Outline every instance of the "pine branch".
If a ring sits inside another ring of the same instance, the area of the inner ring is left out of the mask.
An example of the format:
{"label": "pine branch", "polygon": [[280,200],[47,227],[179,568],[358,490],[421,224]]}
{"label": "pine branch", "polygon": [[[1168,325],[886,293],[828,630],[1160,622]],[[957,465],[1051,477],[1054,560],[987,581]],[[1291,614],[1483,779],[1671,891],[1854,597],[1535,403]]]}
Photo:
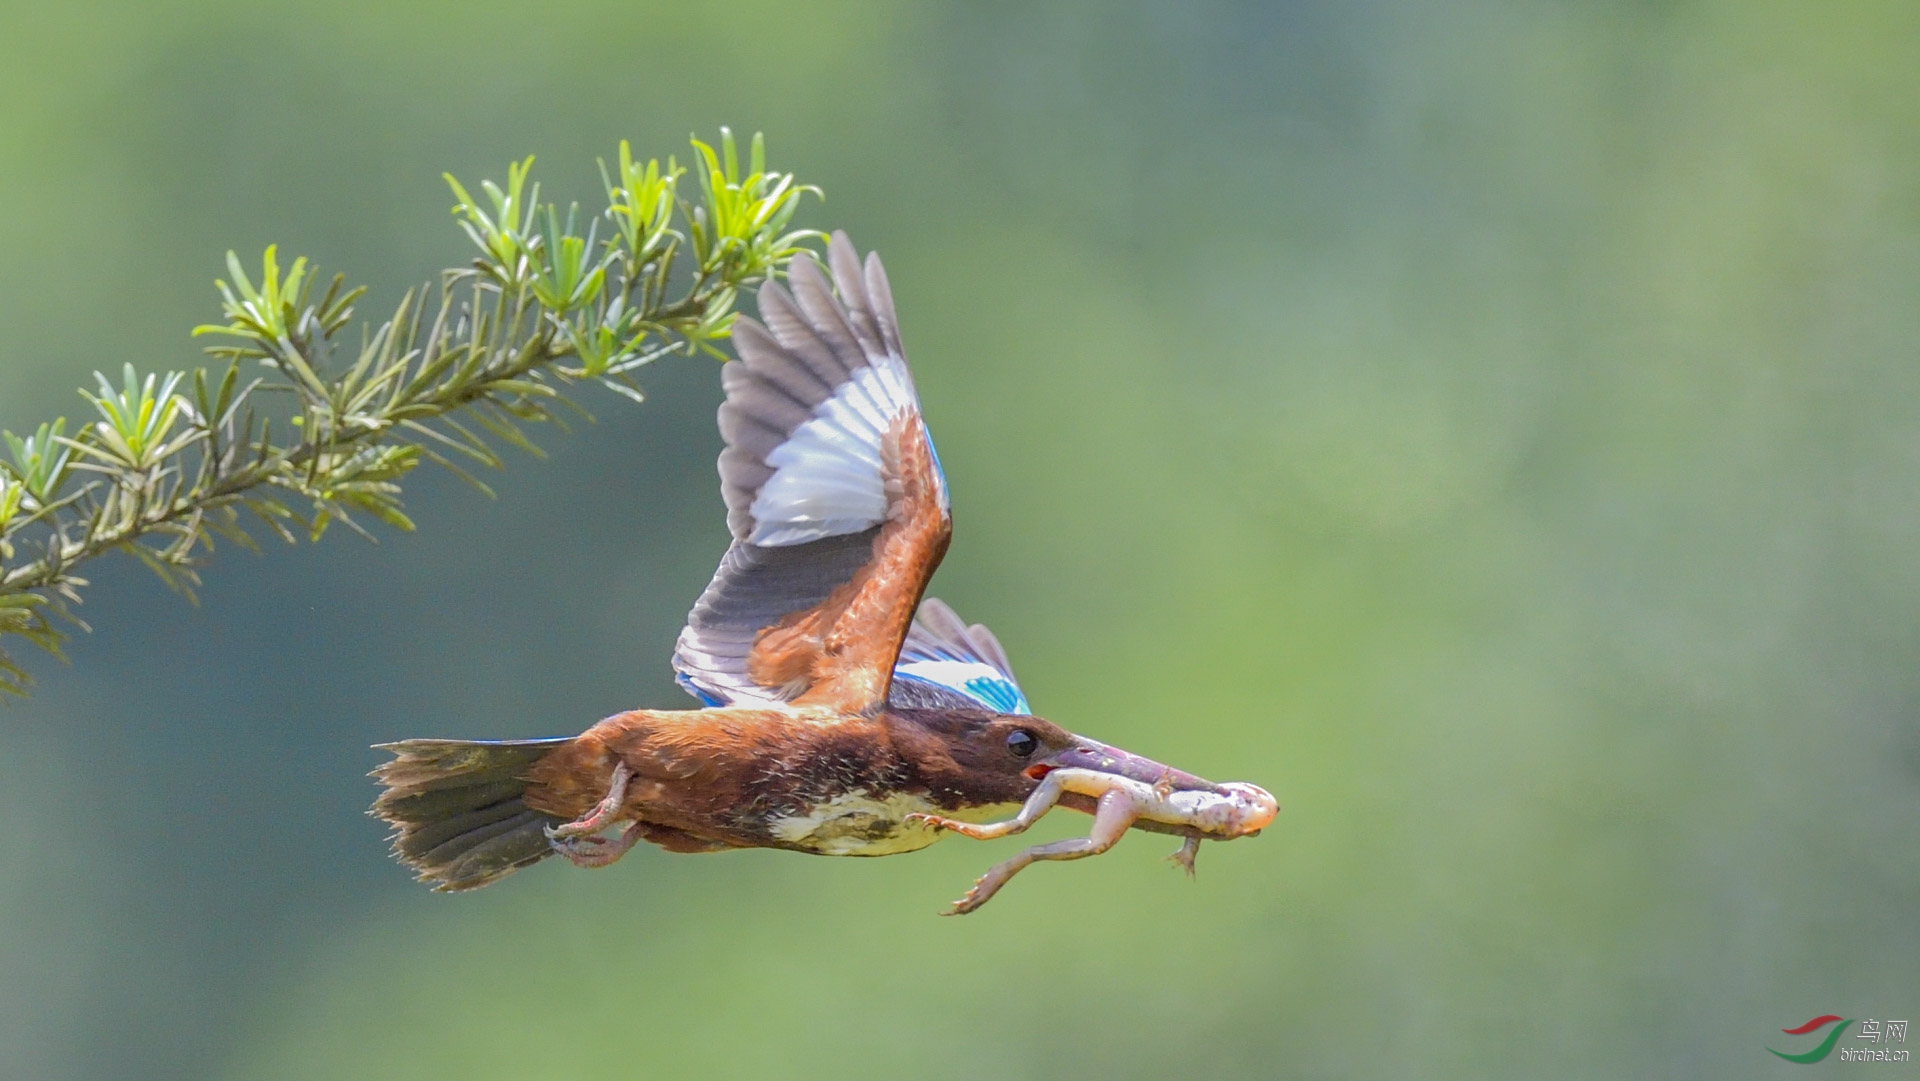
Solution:
{"label": "pine branch", "polygon": [[[509,167],[506,187],[482,183],[483,203],[449,175],[457,221],[480,251],[470,265],[443,271],[438,282],[408,293],[379,327],[361,325],[357,349],[341,344],[363,292],[336,276],[315,301],[316,276],[303,257],[282,272],[273,247],[266,248],[257,287],[229,252],[230,280],[218,282],[226,322],[194,330],[221,339],[206,352],[227,362],[220,368],[140,376],[129,363],[118,386],[96,372],[97,393],[81,392],[96,414],[69,437],[64,417],[23,438],[3,432],[12,461],[0,460],[0,641],[13,634],[59,656],[65,624],[86,629],[73,611],[87,582],[76,571],[89,560],[118,548],[134,555],[190,600],[216,536],[251,548],[260,529],[288,542],[316,541],[335,523],[373,539],[359,515],[409,532],[400,483],[424,459],[492,495],[469,467],[501,468],[496,442],[540,455],[524,428],[549,421],[565,428],[560,409],[580,410],[566,396],[577,384],[596,383],[641,402],[632,372],[667,355],[703,352],[724,359],[714,343],[730,334],[737,291],[781,272],[821,234],[788,228],[803,193],[820,193],[764,166],[763,138],[754,136],[744,176],[732,134],[723,127],[718,150],[694,139],[698,194],[682,194],[683,169],[674,158],[636,162],[623,141],[613,176],[601,162],[608,206],[581,229],[579,208],[541,204],[530,158]],[[0,695],[24,693],[29,676],[0,650]]]}

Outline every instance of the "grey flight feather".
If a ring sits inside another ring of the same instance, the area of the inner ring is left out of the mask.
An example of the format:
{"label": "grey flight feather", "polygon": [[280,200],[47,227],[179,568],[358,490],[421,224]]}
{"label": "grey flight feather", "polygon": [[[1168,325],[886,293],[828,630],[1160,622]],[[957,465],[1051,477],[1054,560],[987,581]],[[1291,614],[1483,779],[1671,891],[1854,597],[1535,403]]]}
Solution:
{"label": "grey flight feather", "polygon": [[809,258],[790,263],[789,278],[793,296],[817,335],[832,349],[836,356],[854,356],[863,352],[841,306],[834,301],[829,283],[817,264]]}
{"label": "grey flight feather", "polygon": [[982,624],[967,625],[952,608],[938,598],[928,597],[921,602],[910,627],[903,650],[934,656],[943,655],[959,660],[973,660],[988,664],[1010,680],[1016,680],[1009,659],[995,636]]}
{"label": "grey flight feather", "polygon": [[867,285],[857,253],[850,242],[842,242],[844,234],[836,233],[828,248],[828,261],[848,317],[848,321],[864,349],[873,352],[885,352],[885,339],[876,323],[867,294]]}
{"label": "grey flight feather", "polygon": [[731,531],[737,540],[752,534],[751,507],[756,494],[774,472],[765,459],[779,443],[767,444],[768,434],[783,441],[814,416],[814,411],[861,369],[883,360],[902,357],[890,290],[877,254],[870,254],[863,269],[847,235],[836,231],[829,244],[829,259],[840,296],[835,300],[819,270],[805,259],[795,261],[790,272],[796,295],[771,282],[760,290],[759,303],[763,322],[742,315],[731,333],[739,360],[726,364],[721,377],[728,396],[719,411],[720,428],[728,446],[718,462]]}
{"label": "grey flight feather", "polygon": [[864,274],[869,304],[879,332],[884,349],[897,355],[905,355],[889,283],[877,254],[870,252],[865,263]]}
{"label": "grey flight feather", "polygon": [[[777,700],[786,689],[758,687],[748,676],[745,663],[758,634],[793,613],[812,608],[871,560],[884,502],[882,480],[870,463],[884,456],[872,440],[884,438],[889,416],[915,409],[884,269],[875,255],[862,261],[844,232],[833,234],[826,255],[833,283],[811,259],[797,259],[790,267],[787,287],[771,281],[758,292],[759,320],[740,316],[732,333],[737,359],[722,369],[726,398],[717,418],[726,445],[718,464],[733,543],[689,616],[673,658],[683,682],[705,700]],[[780,461],[799,463],[776,494],[757,504],[762,492],[783,469],[769,460],[792,440],[797,448]],[[823,448],[865,442],[865,458],[832,459]],[[848,497],[846,486],[852,476],[873,478],[852,483],[871,484],[872,496]],[[757,521],[756,504],[770,519]]]}
{"label": "grey flight feather", "polygon": [[736,630],[750,638],[788,613],[812,608],[872,558],[873,543],[879,531],[877,527],[861,533],[828,538],[797,546],[765,547],[739,542],[729,548],[711,585],[689,615],[689,626],[715,631]]}

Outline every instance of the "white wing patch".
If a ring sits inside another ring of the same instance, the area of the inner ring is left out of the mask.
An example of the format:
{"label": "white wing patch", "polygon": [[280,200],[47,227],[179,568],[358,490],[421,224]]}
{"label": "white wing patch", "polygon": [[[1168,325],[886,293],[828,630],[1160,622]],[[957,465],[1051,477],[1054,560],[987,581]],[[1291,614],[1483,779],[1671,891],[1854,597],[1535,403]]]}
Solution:
{"label": "white wing patch", "polygon": [[903,361],[890,355],[857,370],[764,460],[776,471],[760,488],[751,505],[753,531],[747,541],[760,546],[785,546],[861,531],[885,520],[888,502],[881,459],[881,443],[896,419],[919,408]]}
{"label": "white wing patch", "polygon": [[1017,683],[990,664],[980,661],[941,659],[909,659],[903,654],[902,662],[896,665],[894,678],[915,680],[954,691],[997,713],[1031,715],[1030,705]]}

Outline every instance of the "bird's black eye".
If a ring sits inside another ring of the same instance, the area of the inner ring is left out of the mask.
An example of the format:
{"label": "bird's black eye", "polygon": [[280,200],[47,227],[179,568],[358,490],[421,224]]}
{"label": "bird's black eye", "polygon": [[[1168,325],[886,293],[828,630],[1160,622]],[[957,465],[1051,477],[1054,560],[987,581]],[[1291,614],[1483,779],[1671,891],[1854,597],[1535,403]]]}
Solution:
{"label": "bird's black eye", "polygon": [[1033,733],[1025,729],[1015,729],[1007,738],[1006,744],[1010,752],[1018,758],[1026,758],[1032,755],[1039,747],[1039,742]]}

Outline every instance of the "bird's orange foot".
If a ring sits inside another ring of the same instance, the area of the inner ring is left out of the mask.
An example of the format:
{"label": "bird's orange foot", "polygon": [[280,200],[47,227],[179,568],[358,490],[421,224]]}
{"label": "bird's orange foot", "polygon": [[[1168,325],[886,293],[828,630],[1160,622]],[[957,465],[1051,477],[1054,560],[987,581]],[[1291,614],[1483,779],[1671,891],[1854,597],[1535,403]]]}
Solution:
{"label": "bird's orange foot", "polygon": [[621,808],[631,774],[626,762],[618,762],[613,769],[607,795],[590,811],[579,819],[557,826],[545,827],[545,833],[550,841],[567,838],[582,837],[598,833],[613,823]]}
{"label": "bird's orange foot", "polygon": [[1169,855],[1167,859],[1183,869],[1189,878],[1196,877],[1195,862],[1201,839],[1194,837],[1188,837],[1177,851]]}
{"label": "bird's orange foot", "polygon": [[587,868],[605,867],[617,861],[638,843],[644,831],[641,823],[630,823],[615,839],[592,834],[567,836],[557,835],[555,830],[548,830],[549,843],[555,852],[576,866]]}
{"label": "bird's orange foot", "polygon": [[923,814],[917,810],[913,814],[909,814],[904,821],[909,826],[917,823],[932,829],[948,829],[965,837],[972,837],[977,841],[989,841],[1007,833],[1006,822],[992,822],[983,826],[974,822],[961,822],[956,818],[946,818],[937,814]]}
{"label": "bird's orange foot", "polygon": [[1000,834],[998,830],[989,834],[983,826],[928,813],[909,813],[903,820],[908,824],[922,824],[937,831],[950,831],[978,839],[989,839]]}

